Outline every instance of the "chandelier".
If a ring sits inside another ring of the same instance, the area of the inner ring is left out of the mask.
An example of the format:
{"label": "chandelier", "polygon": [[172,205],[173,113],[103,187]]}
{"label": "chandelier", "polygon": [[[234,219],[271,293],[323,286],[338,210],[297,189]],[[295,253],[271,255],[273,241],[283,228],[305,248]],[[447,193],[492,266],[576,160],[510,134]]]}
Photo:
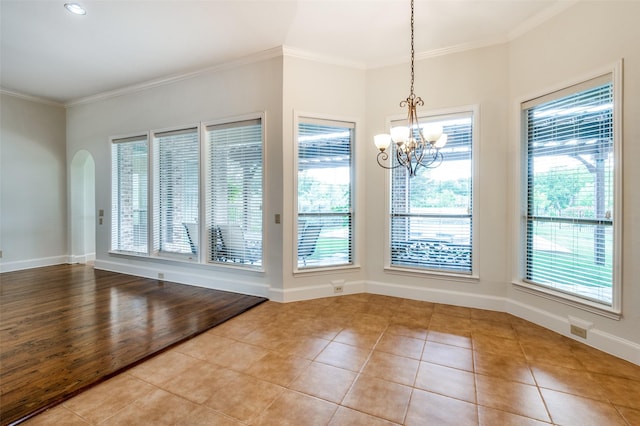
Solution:
{"label": "chandelier", "polygon": [[[424,105],[424,101],[414,93],[414,0],[411,0],[411,19],[410,23],[411,33],[411,74],[410,95],[404,100],[400,102],[400,107],[408,109],[406,126],[391,127],[390,134],[381,134],[374,136],[374,142],[379,151],[377,157],[378,164],[385,169],[394,169],[400,167],[406,167],[410,177],[414,177],[419,166],[430,168],[438,167],[442,163],[443,157],[440,149],[446,145],[448,136],[444,134],[441,126],[433,125],[421,126],[418,120],[416,108]],[[384,164],[389,158],[387,150],[392,142],[395,143],[395,165],[388,166]]]}

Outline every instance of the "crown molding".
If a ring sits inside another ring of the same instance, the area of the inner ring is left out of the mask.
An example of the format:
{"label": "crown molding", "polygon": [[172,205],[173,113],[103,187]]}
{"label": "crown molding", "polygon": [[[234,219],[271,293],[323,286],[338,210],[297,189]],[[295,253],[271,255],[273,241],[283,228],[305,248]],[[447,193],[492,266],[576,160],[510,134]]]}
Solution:
{"label": "crown molding", "polygon": [[[171,75],[76,99],[63,103],[6,89],[0,88],[0,93],[30,101],[58,107],[69,107],[86,104],[134,93],[178,82],[205,74],[233,68],[278,57],[287,58],[296,58],[326,64],[340,66],[362,70],[366,70],[398,65],[408,62],[408,57],[404,56],[374,63],[366,63],[338,57],[316,53],[288,46],[283,45],[252,54],[221,62],[205,68],[189,72]],[[416,60],[423,60],[501,44],[509,42],[523,35],[553,18],[580,2],[580,0],[556,0],[552,5],[533,16],[505,35],[418,53],[416,55]]]}
{"label": "crown molding", "polygon": [[465,43],[433,50],[416,54],[416,59],[421,60],[463,52],[507,43],[508,41],[507,37],[503,36],[495,36],[497,37],[487,38],[469,43]]}
{"label": "crown molding", "polygon": [[[457,45],[436,49],[424,52],[419,52],[415,54],[415,60],[423,60],[488,47],[507,43],[543,24],[581,1],[579,0],[561,0],[555,2],[551,7],[547,8],[525,21],[516,28],[508,33],[508,34]],[[370,65],[368,69],[380,68],[402,64],[409,62],[409,56],[395,59]]]}
{"label": "crown molding", "polygon": [[282,46],[282,54],[286,57],[302,59],[331,65],[335,65],[362,70],[367,70],[367,65],[364,63],[356,61],[352,61],[342,58],[327,55],[323,55],[295,48],[294,47]]}
{"label": "crown molding", "polygon": [[581,0],[565,0],[561,1],[557,1],[549,7],[544,9],[540,12],[525,21],[508,33],[507,37],[509,41],[513,40],[523,35],[553,18],[579,2]]}
{"label": "crown molding", "polygon": [[[7,94],[36,102],[57,106],[70,107],[99,101],[126,95],[162,86],[197,77],[206,74],[234,68],[279,57],[296,58],[331,65],[341,66],[361,70],[381,68],[407,63],[408,57],[395,58],[387,61],[370,64],[333,56],[320,54],[288,46],[283,45],[221,63],[195,71],[172,75],[81,98],[75,99],[63,104],[48,100],[5,90],[0,90],[2,94]],[[541,25],[579,2],[581,0],[565,0],[556,2],[550,7],[545,9],[524,22],[515,29],[505,35],[432,50],[415,54],[416,60],[423,60],[507,43]]]}
{"label": "crown molding", "polygon": [[320,55],[294,48],[283,46],[279,46],[242,57],[195,71],[173,75],[152,80],[138,84],[132,85],[86,97],[73,100],[63,105],[69,107],[91,103],[139,92],[193,78],[206,74],[234,68],[279,57],[285,57],[298,58],[327,64],[336,65],[365,70],[367,65],[358,62],[350,61],[335,57]]}
{"label": "crown molding", "polygon": [[[467,43],[421,52],[417,52],[414,59],[418,61],[443,56],[493,46],[503,44],[508,42],[507,36],[497,36],[497,37],[482,39],[471,43]],[[410,56],[403,56],[382,62],[378,62],[369,66],[368,69],[374,69],[405,64],[410,61]]]}
{"label": "crown molding", "polygon": [[147,90],[158,87],[164,86],[210,73],[234,68],[283,56],[283,52],[282,47],[276,47],[242,57],[227,62],[216,64],[212,66],[195,71],[168,76],[137,84],[127,86],[117,89],[82,98],[77,99],[67,102],[64,106],[69,107],[92,103]]}
{"label": "crown molding", "polygon": [[21,99],[42,104],[52,106],[65,108],[64,104],[47,99],[26,94],[1,88],[0,89],[0,94],[10,96]]}

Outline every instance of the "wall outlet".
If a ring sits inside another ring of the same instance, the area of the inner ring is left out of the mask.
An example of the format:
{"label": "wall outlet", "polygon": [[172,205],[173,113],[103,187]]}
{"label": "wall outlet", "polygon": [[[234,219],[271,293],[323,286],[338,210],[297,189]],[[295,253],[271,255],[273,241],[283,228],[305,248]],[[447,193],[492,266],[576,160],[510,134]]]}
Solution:
{"label": "wall outlet", "polygon": [[163,280],[165,276],[164,277],[164,273],[160,273],[159,271],[158,275],[158,279]]}
{"label": "wall outlet", "polygon": [[574,335],[582,338],[585,339],[587,338],[587,329],[572,324],[570,327],[570,333]]}
{"label": "wall outlet", "polygon": [[343,291],[344,290],[342,285],[334,285],[334,293],[342,293]]}
{"label": "wall outlet", "polygon": [[588,330],[592,328],[594,324],[593,323],[583,319],[569,315],[568,318],[570,326],[570,333],[583,339],[587,339],[587,334]]}

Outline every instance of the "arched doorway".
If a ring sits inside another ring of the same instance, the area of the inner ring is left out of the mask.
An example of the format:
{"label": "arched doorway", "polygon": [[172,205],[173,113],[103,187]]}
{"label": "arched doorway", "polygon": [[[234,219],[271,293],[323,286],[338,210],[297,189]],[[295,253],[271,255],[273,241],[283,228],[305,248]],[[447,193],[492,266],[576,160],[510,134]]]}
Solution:
{"label": "arched doorway", "polygon": [[73,157],[70,170],[70,233],[71,259],[72,263],[86,263],[95,261],[96,243],[95,183],[95,162],[91,154],[85,150],[80,150]]}

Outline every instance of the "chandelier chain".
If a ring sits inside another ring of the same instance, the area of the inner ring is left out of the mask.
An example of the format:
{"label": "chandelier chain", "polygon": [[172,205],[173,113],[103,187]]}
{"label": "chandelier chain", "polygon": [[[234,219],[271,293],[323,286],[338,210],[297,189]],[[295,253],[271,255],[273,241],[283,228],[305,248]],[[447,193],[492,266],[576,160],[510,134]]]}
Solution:
{"label": "chandelier chain", "polygon": [[[379,150],[377,157],[378,164],[384,169],[395,169],[399,167],[405,167],[409,177],[415,177],[419,167],[428,168],[438,167],[443,162],[443,155],[440,150],[447,143],[447,135],[442,132],[442,126],[432,125],[425,137],[423,129],[418,120],[417,107],[424,106],[424,101],[415,95],[414,90],[415,75],[414,70],[415,55],[414,38],[414,0],[410,0],[411,9],[410,22],[411,44],[410,73],[410,96],[399,103],[401,108],[407,108],[407,117],[406,126],[399,126],[391,129],[391,135],[383,134],[375,136],[374,141]],[[393,142],[392,153],[393,159],[391,159],[387,149]],[[388,166],[387,161],[392,161]]]}
{"label": "chandelier chain", "polygon": [[411,75],[410,98],[412,99],[415,97],[414,92],[414,56],[415,52],[414,47],[414,0],[411,0],[411,18],[410,22],[411,38]]}

